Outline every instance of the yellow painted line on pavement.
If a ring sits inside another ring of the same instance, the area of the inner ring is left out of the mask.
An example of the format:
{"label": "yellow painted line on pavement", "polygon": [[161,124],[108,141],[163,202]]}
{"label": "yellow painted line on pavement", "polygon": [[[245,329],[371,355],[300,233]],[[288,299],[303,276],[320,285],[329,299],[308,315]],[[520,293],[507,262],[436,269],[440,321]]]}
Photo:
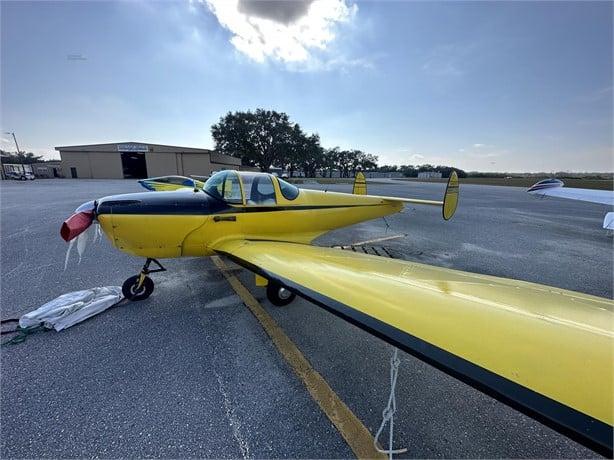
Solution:
{"label": "yellow painted line on pavement", "polygon": [[227,266],[219,256],[212,256],[213,261],[245,304],[256,318],[269,336],[278,350],[304,384],[313,399],[334,425],[357,457],[361,459],[374,458],[381,459],[388,458],[383,454],[377,451],[374,446],[374,439],[369,431],[333,390],[326,381],[311,365],[308,360],[257,300],[241,282],[229,271]]}

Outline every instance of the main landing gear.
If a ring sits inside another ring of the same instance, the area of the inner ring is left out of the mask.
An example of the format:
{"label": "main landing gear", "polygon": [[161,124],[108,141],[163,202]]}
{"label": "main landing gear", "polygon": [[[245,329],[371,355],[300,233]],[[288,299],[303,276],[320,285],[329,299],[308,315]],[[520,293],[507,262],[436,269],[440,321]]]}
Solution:
{"label": "main landing gear", "polygon": [[284,287],[279,284],[269,281],[266,292],[268,300],[274,305],[279,306],[284,306],[289,304],[296,298],[296,294],[292,293],[291,291]]}
{"label": "main landing gear", "polygon": [[[146,276],[151,273],[166,271],[166,270],[156,259],[148,258],[147,259],[139,275],[133,276],[127,279],[122,286],[122,292],[125,298],[134,301],[144,300],[150,296],[154,289],[154,282],[150,277]],[[159,268],[153,269],[148,268],[153,261]]]}

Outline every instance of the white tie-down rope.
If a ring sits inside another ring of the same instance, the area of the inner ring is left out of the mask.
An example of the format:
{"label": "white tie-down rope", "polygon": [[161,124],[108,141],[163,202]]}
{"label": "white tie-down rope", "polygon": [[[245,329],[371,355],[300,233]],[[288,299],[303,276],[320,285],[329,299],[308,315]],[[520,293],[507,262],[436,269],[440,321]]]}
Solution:
{"label": "white tie-down rope", "polygon": [[[407,448],[393,449],[394,415],[396,411],[396,400],[395,393],[400,361],[398,357],[398,350],[395,346],[390,362],[390,393],[387,406],[383,411],[382,415],[383,419],[374,439],[374,446],[376,450],[382,453],[388,454],[390,460],[392,460],[394,454],[398,454],[407,452]],[[378,440],[384,428],[389,421],[389,440],[388,449],[380,449],[378,445]]]}

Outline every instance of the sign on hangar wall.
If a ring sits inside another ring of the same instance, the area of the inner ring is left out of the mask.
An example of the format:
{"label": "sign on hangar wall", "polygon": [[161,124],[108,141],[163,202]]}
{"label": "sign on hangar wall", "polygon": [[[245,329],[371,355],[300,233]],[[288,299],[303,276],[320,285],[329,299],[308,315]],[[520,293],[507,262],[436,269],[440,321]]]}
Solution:
{"label": "sign on hangar wall", "polygon": [[130,143],[126,143],[124,144],[118,144],[117,147],[117,151],[120,152],[148,152],[148,145],[146,144]]}

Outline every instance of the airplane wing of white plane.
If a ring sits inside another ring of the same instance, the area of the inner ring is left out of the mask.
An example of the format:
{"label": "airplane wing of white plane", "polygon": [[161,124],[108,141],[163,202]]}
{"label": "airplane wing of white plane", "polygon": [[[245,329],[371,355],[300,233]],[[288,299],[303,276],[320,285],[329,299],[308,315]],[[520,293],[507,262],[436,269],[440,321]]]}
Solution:
{"label": "airplane wing of white plane", "polygon": [[[574,188],[565,188],[563,181],[556,179],[546,179],[538,182],[528,189],[527,192],[533,195],[549,196],[568,199],[583,201],[614,206],[614,191],[610,190],[601,190]],[[614,212],[608,212],[604,218],[603,227],[610,230],[614,230]]]}

